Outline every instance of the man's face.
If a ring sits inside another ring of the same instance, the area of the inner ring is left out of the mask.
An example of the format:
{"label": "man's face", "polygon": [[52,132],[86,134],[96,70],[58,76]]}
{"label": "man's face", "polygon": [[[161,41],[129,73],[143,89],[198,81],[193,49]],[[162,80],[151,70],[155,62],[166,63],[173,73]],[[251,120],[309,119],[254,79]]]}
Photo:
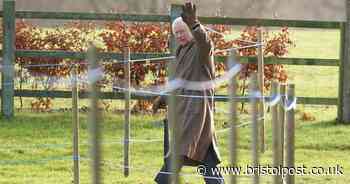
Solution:
{"label": "man's face", "polygon": [[189,32],[187,27],[184,26],[179,24],[180,25],[175,26],[173,32],[174,30],[174,33],[177,43],[181,44],[179,45],[184,45],[191,41],[192,40],[192,36],[190,32]]}

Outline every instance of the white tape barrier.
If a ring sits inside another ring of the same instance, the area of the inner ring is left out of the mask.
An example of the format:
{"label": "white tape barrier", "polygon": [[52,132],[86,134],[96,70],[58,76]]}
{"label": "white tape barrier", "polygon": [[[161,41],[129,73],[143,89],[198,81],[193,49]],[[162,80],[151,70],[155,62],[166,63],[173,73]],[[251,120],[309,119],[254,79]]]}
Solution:
{"label": "white tape barrier", "polygon": [[100,67],[93,69],[89,69],[88,71],[87,78],[89,83],[94,83],[102,79],[103,77],[104,72],[102,68]]}
{"label": "white tape barrier", "polygon": [[289,111],[293,109],[294,110],[296,109],[297,103],[297,97],[292,98],[294,99],[288,100],[284,103],[284,106],[283,106],[286,111]]}

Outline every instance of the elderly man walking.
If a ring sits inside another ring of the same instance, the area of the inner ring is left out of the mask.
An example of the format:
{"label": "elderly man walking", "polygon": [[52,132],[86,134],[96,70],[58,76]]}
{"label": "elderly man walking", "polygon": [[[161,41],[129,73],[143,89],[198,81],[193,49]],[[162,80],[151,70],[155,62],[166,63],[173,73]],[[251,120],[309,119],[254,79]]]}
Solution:
{"label": "elderly man walking", "polygon": [[[214,89],[201,89],[195,90],[184,87],[176,90],[176,93],[182,95],[176,97],[176,114],[178,126],[180,130],[179,140],[180,148],[178,157],[180,161],[180,170],[183,165],[206,167],[206,171],[204,175],[204,179],[207,184],[224,184],[224,179],[220,174],[211,172],[211,169],[216,167],[221,161],[219,153],[217,148],[213,112],[214,102],[213,98],[214,94]],[[193,3],[189,2],[183,6],[183,14],[175,20],[172,25],[172,30],[177,42],[179,46],[176,52],[176,64],[175,77],[187,81],[194,82],[209,81],[214,79],[215,75],[215,67],[213,59],[213,44],[204,28],[197,19],[196,11],[196,7]],[[170,156],[165,158],[165,163],[154,180],[159,184],[168,184],[170,176]],[[183,97],[185,96],[200,96],[204,98]]]}

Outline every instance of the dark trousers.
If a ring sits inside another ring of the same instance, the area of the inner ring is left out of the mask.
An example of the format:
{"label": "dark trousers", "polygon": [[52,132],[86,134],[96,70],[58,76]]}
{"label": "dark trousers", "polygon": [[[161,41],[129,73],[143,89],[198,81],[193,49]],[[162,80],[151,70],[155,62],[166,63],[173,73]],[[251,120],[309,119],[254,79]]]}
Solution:
{"label": "dark trousers", "polygon": [[[225,184],[224,179],[221,174],[219,174],[211,172],[211,169],[216,167],[218,163],[218,160],[215,152],[212,145],[211,145],[208,150],[205,158],[203,162],[199,164],[205,167],[207,172],[203,175],[206,184]],[[161,184],[170,184],[169,180],[171,171],[170,160],[171,162],[171,155],[164,159],[165,162],[160,171],[155,178],[156,183]],[[179,170],[181,169],[183,165],[186,165],[186,161],[187,162],[185,158],[180,158],[179,165]]]}

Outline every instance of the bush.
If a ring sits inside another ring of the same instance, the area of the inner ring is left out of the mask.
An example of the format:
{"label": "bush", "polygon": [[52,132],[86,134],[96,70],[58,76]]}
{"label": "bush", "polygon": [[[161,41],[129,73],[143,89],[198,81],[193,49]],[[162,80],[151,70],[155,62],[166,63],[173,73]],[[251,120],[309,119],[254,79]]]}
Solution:
{"label": "bush", "polygon": [[[111,52],[122,53],[123,47],[128,46],[132,53],[153,52],[169,52],[168,47],[170,32],[170,25],[166,23],[140,23],[108,22],[98,25],[92,22],[87,23],[77,22],[73,22],[60,27],[50,28],[41,28],[22,21],[16,22],[16,48],[28,50],[51,50],[74,51],[85,52],[89,42],[93,42],[100,52]],[[37,57],[18,57],[15,62],[19,67],[24,68],[32,76],[48,82],[51,78],[69,77],[72,62],[85,63],[85,61],[73,61],[69,59]],[[167,73],[165,63],[160,64],[133,64],[131,67],[131,80],[133,85],[154,85],[163,84],[166,80]],[[282,28],[278,33],[272,34],[266,31],[263,34],[265,45],[264,56],[270,56],[280,57],[287,54],[288,48],[295,45],[290,38],[288,28]],[[111,62],[103,65],[106,74],[103,81],[104,86],[112,86],[113,83],[120,82],[124,77],[123,65]],[[282,65],[275,64],[273,65],[265,65],[265,88],[268,89],[274,78],[284,83],[287,79],[287,74]],[[226,40],[222,35],[214,33],[209,33],[217,49],[246,46],[248,43],[238,40]],[[246,27],[240,35],[240,39],[257,42],[257,27]],[[245,81],[253,71],[257,71],[257,64],[245,64],[240,74],[240,80]],[[258,53],[256,48],[248,48],[239,50],[239,56],[254,56]],[[230,27],[222,25],[210,26],[215,30],[226,34],[230,34]],[[220,76],[225,69],[225,64],[216,62],[216,68]],[[87,69],[87,65],[79,65],[78,71],[80,74],[85,73]],[[48,85],[44,81],[44,88],[49,90],[55,87],[52,84]],[[52,66],[34,66],[38,64],[55,64]],[[242,82],[241,90],[243,91],[246,87],[245,82]],[[146,79],[148,75],[153,75],[153,80]],[[51,101],[39,99],[41,103]],[[51,108],[51,105],[41,106]],[[224,55],[228,53],[218,53]]]}

